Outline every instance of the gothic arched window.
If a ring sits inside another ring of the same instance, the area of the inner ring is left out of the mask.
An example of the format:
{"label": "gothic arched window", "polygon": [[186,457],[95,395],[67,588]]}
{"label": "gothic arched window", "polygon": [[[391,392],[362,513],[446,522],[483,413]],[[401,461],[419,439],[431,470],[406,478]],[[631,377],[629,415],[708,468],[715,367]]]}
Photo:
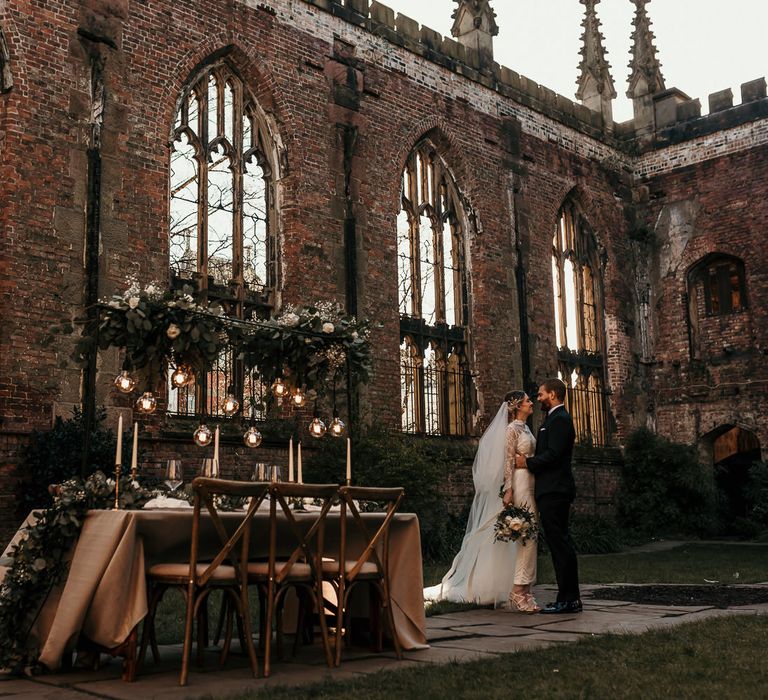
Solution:
{"label": "gothic arched window", "polygon": [[[177,288],[189,283],[205,293],[209,301],[219,301],[229,315],[242,318],[268,314],[276,284],[275,212],[273,143],[258,105],[234,69],[223,61],[202,70],[182,93],[173,131],[170,162],[170,206],[169,255],[171,282]],[[204,406],[207,413],[218,414],[221,401],[229,391],[249,396],[251,383],[259,383],[256,377],[244,377],[241,364],[226,352],[196,391],[169,392],[169,411],[182,414],[201,412],[195,407]]]}
{"label": "gothic arched window", "polygon": [[455,184],[446,166],[431,143],[425,140],[411,153],[404,170],[397,233],[399,309],[401,316],[401,369],[402,429],[406,432],[439,435],[466,435],[469,431],[469,401],[471,380],[466,357],[468,304],[465,265],[466,226]]}
{"label": "gothic arched window", "polygon": [[568,406],[573,418],[578,441],[583,444],[603,446],[608,441],[607,396],[605,385],[603,312],[599,254],[595,237],[577,206],[571,202],[562,207],[553,241],[552,256],[553,290],[559,373],[568,388]]}

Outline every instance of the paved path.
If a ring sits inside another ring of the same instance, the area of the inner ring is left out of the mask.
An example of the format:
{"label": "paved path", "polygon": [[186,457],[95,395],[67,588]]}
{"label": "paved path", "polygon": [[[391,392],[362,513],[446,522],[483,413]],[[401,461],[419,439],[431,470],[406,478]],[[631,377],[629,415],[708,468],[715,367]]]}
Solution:
{"label": "paved path", "polygon": [[[210,653],[206,670],[191,672],[188,687],[180,688],[177,684],[180,655],[180,646],[161,647],[162,664],[155,666],[149,661],[134,685],[120,681],[120,664],[113,660],[98,671],[82,671],[0,681],[0,698],[24,700],[82,700],[97,698],[121,700],[220,697],[259,687],[274,685],[298,686],[327,678],[345,679],[386,669],[392,670],[428,663],[461,662],[494,657],[499,654],[540,648],[577,641],[582,637],[610,633],[641,633],[653,628],[664,628],[687,622],[731,615],[768,614],[768,604],[738,607],[724,610],[706,606],[660,606],[594,599],[590,591],[603,586],[583,586],[585,610],[582,614],[557,616],[527,615],[484,609],[458,612],[427,618],[427,629],[431,648],[420,651],[406,652],[404,661],[398,661],[392,653],[373,654],[365,650],[346,652],[341,668],[330,671],[325,667],[319,648],[305,649],[289,661],[275,663],[270,679],[253,680],[243,658],[233,655],[223,671],[217,671],[217,655]],[[537,588],[537,597],[541,600],[551,599],[551,585]],[[301,691],[297,688],[296,697],[301,697]]]}

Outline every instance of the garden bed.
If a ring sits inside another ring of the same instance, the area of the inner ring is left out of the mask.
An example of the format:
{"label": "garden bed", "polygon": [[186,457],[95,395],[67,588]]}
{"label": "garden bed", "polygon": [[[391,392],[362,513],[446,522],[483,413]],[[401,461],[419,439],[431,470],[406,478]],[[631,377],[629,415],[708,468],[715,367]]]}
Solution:
{"label": "garden bed", "polygon": [[602,588],[591,591],[595,599],[627,601],[644,604],[695,606],[711,606],[719,608],[760,604],[768,604],[768,586],[691,585],[636,585]]}

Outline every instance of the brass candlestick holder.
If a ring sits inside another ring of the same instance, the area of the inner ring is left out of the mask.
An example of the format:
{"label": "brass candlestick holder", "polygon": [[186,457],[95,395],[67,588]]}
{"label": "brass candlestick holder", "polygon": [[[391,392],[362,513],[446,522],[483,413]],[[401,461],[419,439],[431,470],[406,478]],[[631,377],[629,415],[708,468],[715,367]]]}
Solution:
{"label": "brass candlestick holder", "polygon": [[119,488],[121,473],[121,464],[116,462],[115,469],[115,494],[114,505],[113,510],[119,510]]}

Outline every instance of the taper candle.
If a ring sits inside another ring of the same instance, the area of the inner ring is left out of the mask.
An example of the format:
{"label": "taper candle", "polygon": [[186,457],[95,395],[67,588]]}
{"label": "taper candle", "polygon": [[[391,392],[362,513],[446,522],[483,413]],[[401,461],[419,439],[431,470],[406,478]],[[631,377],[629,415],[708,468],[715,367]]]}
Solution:
{"label": "taper candle", "polygon": [[115,465],[120,465],[122,461],[122,448],[123,426],[123,418],[122,413],[119,416],[117,432],[117,441],[115,461]]}
{"label": "taper candle", "polygon": [[349,437],[347,439],[346,468],[346,480],[349,485],[351,482],[351,441]]}
{"label": "taper candle", "polygon": [[288,481],[292,483],[294,480],[294,469],[293,446],[292,435],[289,441],[288,469]]}
{"label": "taper candle", "polygon": [[299,441],[297,451],[297,460],[298,482],[299,484],[303,484],[302,458],[302,450],[301,441]]}
{"label": "taper candle", "polygon": [[133,432],[132,454],[131,463],[131,469],[132,477],[136,478],[135,477],[137,468],[138,448],[138,423],[134,421]]}
{"label": "taper candle", "polygon": [[217,424],[215,432],[214,445],[214,459],[217,465],[219,461],[219,449],[220,429]]}

